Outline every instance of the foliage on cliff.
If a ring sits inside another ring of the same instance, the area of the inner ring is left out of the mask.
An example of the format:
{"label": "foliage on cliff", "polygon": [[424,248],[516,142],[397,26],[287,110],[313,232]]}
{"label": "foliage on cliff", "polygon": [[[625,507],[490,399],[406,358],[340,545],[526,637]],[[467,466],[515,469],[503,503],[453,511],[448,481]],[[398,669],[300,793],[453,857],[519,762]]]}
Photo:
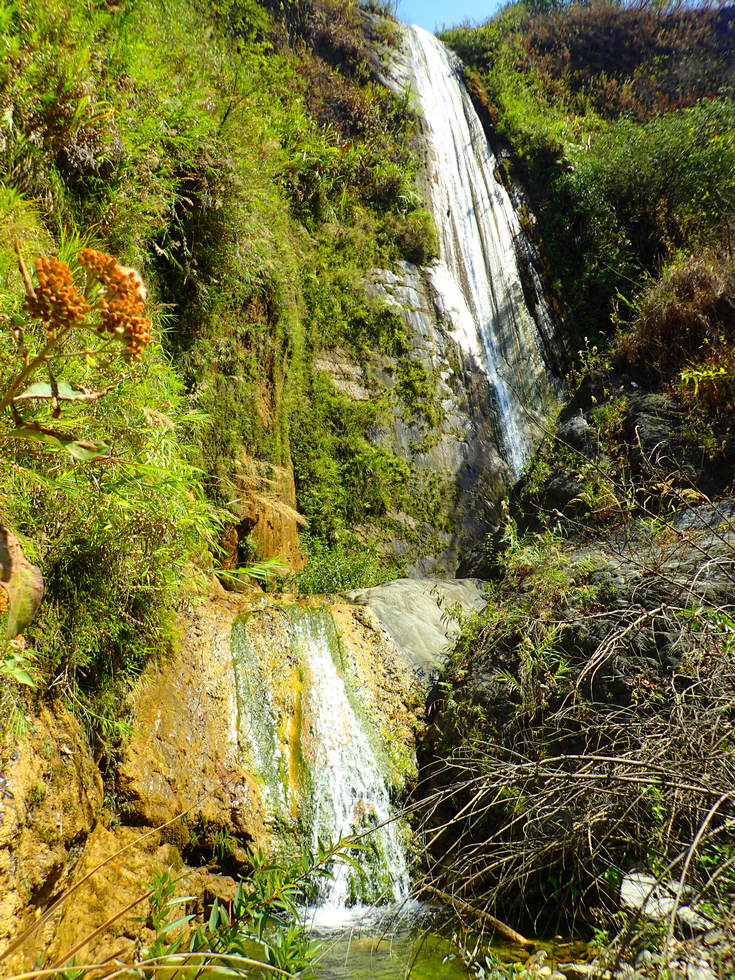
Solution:
{"label": "foliage on cliff", "polygon": [[[250,458],[294,467],[299,505],[322,544],[349,550],[346,527],[379,519],[406,490],[400,462],[368,441],[369,429],[390,406],[389,395],[372,403],[351,403],[312,364],[318,351],[339,345],[359,360],[368,349],[408,357],[399,322],[366,299],[360,284],[367,269],[431,246],[431,232],[414,185],[410,107],[374,81],[369,58],[393,41],[392,23],[343,0],[277,3],[134,0],[113,6],[69,0],[42,3],[6,0],[0,10],[0,373],[10,377],[23,329],[30,341],[37,326],[23,321],[24,291],[14,249],[16,243],[28,264],[41,254],[55,255],[75,272],[83,248],[103,250],[137,271],[146,285],[154,341],[139,364],[106,365],[115,390],[97,401],[69,403],[54,424],[57,443],[11,439],[11,411],[0,418],[0,519],[21,535],[26,553],[44,572],[48,593],[39,618],[28,634],[42,688],[51,682],[77,704],[97,731],[144,660],[168,643],[170,613],[186,568],[210,569],[241,466]],[[92,354],[70,361],[68,381],[79,390],[94,390],[101,366]],[[63,448],[81,440],[106,448],[84,466]]]}

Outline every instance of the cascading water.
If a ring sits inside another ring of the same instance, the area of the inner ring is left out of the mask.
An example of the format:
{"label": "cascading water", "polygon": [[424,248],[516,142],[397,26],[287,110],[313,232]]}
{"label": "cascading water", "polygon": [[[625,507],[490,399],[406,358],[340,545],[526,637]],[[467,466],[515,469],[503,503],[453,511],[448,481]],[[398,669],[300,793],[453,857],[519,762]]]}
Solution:
{"label": "cascading water", "polygon": [[314,627],[303,620],[295,629],[302,647],[308,654],[309,682],[306,695],[306,712],[319,735],[315,748],[313,786],[312,846],[322,839],[333,839],[376,827],[376,841],[368,840],[362,845],[374,849],[378,867],[367,890],[355,879],[348,865],[341,867],[334,876],[325,896],[330,905],[343,906],[363,897],[403,899],[408,895],[408,873],[404,854],[392,816],[384,769],[377,758],[364,723],[359,717],[349,697],[344,677],[337,669],[329,632],[321,622]]}
{"label": "cascading water", "polygon": [[[438,40],[418,27],[407,29],[407,50],[396,56],[394,87],[411,86],[416,92],[428,160],[427,184],[431,206],[440,234],[440,258],[422,269],[405,262],[397,271],[376,270],[372,287],[399,306],[412,334],[423,346],[441,380],[448,417],[435,445],[427,450],[425,465],[431,468],[438,459],[467,497],[479,475],[495,466],[503,476],[493,487],[502,489],[520,473],[539,437],[527,415],[550,408],[554,386],[543,352],[543,338],[553,333],[542,299],[535,303],[533,317],[524,294],[516,248],[522,234],[509,194],[495,176],[496,162],[461,78],[460,65]],[[349,664],[329,609],[294,604],[270,607],[241,618],[233,633],[233,657],[239,714],[238,727],[243,759],[259,778],[266,815],[278,837],[313,845],[377,828],[364,838],[360,859],[363,875],[344,865],[322,891],[321,902],[331,913],[355,904],[405,899],[410,888],[400,826],[391,820],[390,786],[396,770],[364,700],[366,684]],[[480,431],[488,441],[478,447]]]}
{"label": "cascading water", "polygon": [[316,848],[320,841],[333,841],[378,828],[364,840],[359,873],[349,864],[339,865],[320,893],[320,903],[332,912],[354,904],[403,900],[408,894],[408,870],[401,840],[401,828],[391,819],[390,766],[379,737],[360,702],[360,694],[343,661],[340,640],[328,609],[285,605],[239,621],[233,633],[233,659],[239,712],[238,727],[246,754],[264,782],[263,793],[269,815],[281,832],[290,825],[292,833]]}
{"label": "cascading water", "polygon": [[520,474],[538,437],[529,424],[527,413],[540,408],[549,400],[550,381],[542,350],[541,333],[551,334],[550,319],[543,301],[536,304],[536,322],[530,313],[524,294],[515,243],[522,235],[515,209],[505,188],[496,177],[496,161],[461,77],[461,64],[437,38],[417,26],[407,28],[411,82],[418,99],[423,133],[428,149],[428,186],[433,214],[440,233],[440,260],[427,268],[437,304],[450,322],[453,338],[485,371],[496,399],[496,414],[506,448],[507,463],[514,478]]}

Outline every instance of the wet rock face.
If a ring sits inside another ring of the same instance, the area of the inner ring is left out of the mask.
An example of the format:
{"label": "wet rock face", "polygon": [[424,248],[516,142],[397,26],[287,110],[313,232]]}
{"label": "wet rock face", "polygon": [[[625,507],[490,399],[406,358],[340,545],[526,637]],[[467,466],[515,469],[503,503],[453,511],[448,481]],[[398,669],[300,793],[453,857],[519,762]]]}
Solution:
{"label": "wet rock face", "polygon": [[362,609],[312,599],[298,604],[269,601],[248,611],[234,622],[232,634],[233,662],[238,702],[238,726],[242,763],[262,785],[267,814],[285,845],[306,843],[316,849],[320,840],[337,840],[376,825],[376,832],[363,862],[364,878],[347,868],[327,889],[323,897],[331,904],[406,897],[407,873],[400,828],[391,822],[391,798],[404,793],[415,777],[414,737],[420,700],[411,669],[401,659],[390,639]]}
{"label": "wet rock face", "polygon": [[[436,411],[430,424],[397,400],[391,420],[374,429],[373,439],[409,461],[420,493],[425,493],[428,502],[423,517],[393,513],[394,534],[390,547],[404,560],[407,574],[418,577],[455,573],[462,568],[475,566],[472,557],[478,540],[482,540],[495,523],[499,501],[513,477],[507,462],[503,433],[492,410],[495,395],[475,356],[461,347],[453,336],[446,304],[432,282],[431,271],[403,261],[393,270],[374,270],[367,288],[372,296],[399,312],[406,325],[412,359],[420,362],[435,386],[433,397]],[[395,385],[396,364],[388,358],[374,363],[371,370],[377,385],[390,391]]]}
{"label": "wet rock face", "polygon": [[[103,798],[102,779],[88,751],[79,725],[59,702],[43,708],[20,741],[9,733],[0,747],[0,771],[4,780],[0,803],[0,948],[26,924],[34,920],[36,911],[43,909],[68,882],[76,851],[82,847],[98,820]],[[33,963],[32,951],[43,938],[43,932],[30,947],[22,964]]]}
{"label": "wet rock face", "polygon": [[[184,876],[179,893],[191,894],[201,911],[208,896],[225,894],[229,880],[186,865],[211,856],[217,840],[228,842],[227,872],[240,873],[250,867],[246,844],[270,853],[277,845],[297,847],[389,819],[392,798],[405,794],[416,776],[415,737],[424,701],[413,670],[372,611],[364,606],[318,598],[303,602],[224,594],[201,601],[182,615],[180,643],[167,662],[150,666],[141,679],[134,701],[131,736],[118,767],[114,816],[104,808],[102,780],[78,724],[60,705],[44,709],[23,740],[7,739],[0,749],[0,948],[68,888],[82,882],[88,872],[109,859],[25,945],[10,965],[19,969],[31,966],[39,955],[58,958],[147,891],[154,871]],[[371,856],[370,889],[352,892],[342,884],[341,898],[371,900],[392,884],[405,891],[407,876],[401,833],[392,824]],[[138,940],[146,943],[145,898],[84,950],[91,957],[130,952]]]}
{"label": "wet rock face", "polygon": [[[138,689],[133,710],[133,734],[118,770],[118,787],[133,821],[152,826],[167,822],[187,810],[187,826],[227,830],[253,842],[258,847],[268,847],[269,836],[264,826],[263,803],[256,782],[243,771],[239,752],[237,724],[238,710],[232,666],[231,625],[243,606],[235,597],[223,596],[197,606],[186,616],[180,646],[172,662],[146,672]],[[179,830],[185,843],[189,832],[182,826]]]}
{"label": "wet rock face", "polygon": [[[308,650],[310,622],[323,619],[341,663],[376,730],[385,733],[387,754],[409,761],[412,755],[417,703],[412,673],[379,623],[362,609],[345,604],[330,606],[319,600],[303,604],[263,600],[262,604],[233,596],[222,596],[192,609],[186,617],[181,644],[172,661],[145,674],[135,699],[132,736],[119,768],[118,789],[126,801],[126,810],[136,823],[155,825],[172,819],[186,809],[188,826],[200,823],[244,837],[265,850],[271,848],[271,819],[288,820],[298,802],[300,774],[289,764],[313,736],[308,716]],[[265,783],[284,805],[282,814],[269,807],[260,788]],[[261,739],[270,740],[265,751]]]}
{"label": "wet rock face", "polygon": [[[224,596],[195,607],[185,618],[181,644],[171,662],[146,672],[136,698],[131,739],[119,768],[118,786],[127,820],[153,826],[187,813],[166,832],[189,855],[224,834],[268,852],[277,846],[297,847],[359,830],[365,820],[381,823],[390,817],[390,799],[405,792],[415,776],[414,739],[422,700],[414,674],[376,618],[365,608],[316,598],[305,602]],[[378,873],[385,875],[402,861],[397,832],[390,828],[376,855]],[[238,844],[231,856],[231,864],[248,860]]]}

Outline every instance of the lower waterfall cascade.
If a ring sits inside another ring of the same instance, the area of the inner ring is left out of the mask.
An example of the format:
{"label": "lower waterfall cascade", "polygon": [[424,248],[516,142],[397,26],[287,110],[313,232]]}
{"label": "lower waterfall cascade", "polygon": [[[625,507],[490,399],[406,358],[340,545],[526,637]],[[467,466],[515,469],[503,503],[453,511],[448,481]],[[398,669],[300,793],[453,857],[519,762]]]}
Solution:
{"label": "lower waterfall cascade", "polygon": [[335,624],[328,609],[286,605],[257,620],[242,616],[233,630],[233,661],[238,707],[238,730],[245,758],[249,755],[253,770],[261,774],[266,808],[281,829],[290,825],[295,835],[316,850],[320,842],[333,842],[377,828],[361,842],[359,872],[350,864],[337,862],[333,877],[320,888],[319,903],[336,914],[347,906],[405,900],[409,892],[409,875],[402,841],[403,827],[392,818],[390,761],[364,701],[358,680],[352,678]]}

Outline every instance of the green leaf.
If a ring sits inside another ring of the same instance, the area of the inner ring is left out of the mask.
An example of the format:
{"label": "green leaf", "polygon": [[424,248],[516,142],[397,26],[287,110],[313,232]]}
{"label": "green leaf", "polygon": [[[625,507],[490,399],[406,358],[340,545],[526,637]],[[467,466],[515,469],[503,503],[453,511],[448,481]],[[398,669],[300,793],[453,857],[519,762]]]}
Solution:
{"label": "green leaf", "polygon": [[214,931],[217,925],[219,905],[218,899],[215,899],[210,915],[208,926],[210,931]]}
{"label": "green leaf", "polygon": [[172,899],[166,902],[166,907],[169,908],[179,904],[184,904],[188,902],[194,901],[195,896],[180,896]]}
{"label": "green leaf", "polygon": [[78,440],[36,425],[29,424],[15,429],[8,433],[9,437],[37,440],[64,449],[74,458],[81,461],[89,461],[97,459],[106,458],[110,455],[110,449],[108,445],[101,442],[95,443]]}
{"label": "green leaf", "polygon": [[20,683],[35,689],[37,686],[30,674],[25,669],[15,664],[10,658],[3,663],[0,663],[0,672],[8,675]]}
{"label": "green leaf", "polygon": [[30,400],[51,399],[55,396],[60,401],[90,401],[101,397],[107,392],[103,391],[91,391],[73,388],[67,381],[59,380],[54,384],[50,382],[35,382],[13,399],[14,402]]}
{"label": "green leaf", "polygon": [[158,936],[161,937],[174,929],[186,924],[194,918],[194,914],[188,914],[164,925],[158,932]]}
{"label": "green leaf", "polygon": [[103,443],[95,443],[83,442],[71,440],[62,444],[64,449],[74,458],[81,461],[90,461],[109,457],[109,446]]}

